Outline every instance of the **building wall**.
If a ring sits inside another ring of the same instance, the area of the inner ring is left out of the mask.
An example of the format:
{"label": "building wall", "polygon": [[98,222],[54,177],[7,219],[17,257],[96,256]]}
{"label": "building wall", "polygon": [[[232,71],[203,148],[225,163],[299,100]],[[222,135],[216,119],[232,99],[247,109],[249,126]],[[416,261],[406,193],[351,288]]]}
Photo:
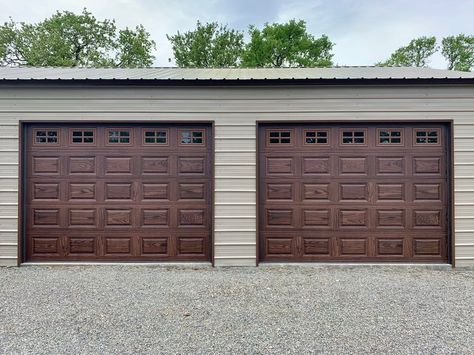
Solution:
{"label": "building wall", "polygon": [[0,264],[13,265],[17,262],[18,154],[19,120],[51,121],[83,120],[98,121],[141,120],[187,121],[192,120],[215,121],[215,265],[256,265],[256,121],[331,120],[379,121],[384,120],[454,120],[455,172],[455,257],[457,266],[474,266],[474,87],[465,86],[415,87],[326,87],[180,88],[122,88],[4,87],[0,88]]}

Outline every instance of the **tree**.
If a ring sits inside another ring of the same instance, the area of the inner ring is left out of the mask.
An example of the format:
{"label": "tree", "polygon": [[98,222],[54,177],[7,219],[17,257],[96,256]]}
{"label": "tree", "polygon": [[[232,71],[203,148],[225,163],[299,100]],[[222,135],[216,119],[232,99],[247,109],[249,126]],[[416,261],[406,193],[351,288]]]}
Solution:
{"label": "tree", "polygon": [[168,40],[171,42],[176,64],[180,67],[233,67],[238,66],[244,44],[243,33],[229,28],[216,22],[202,24],[198,21],[195,30],[182,33],[178,32],[174,36],[167,35]]}
{"label": "tree", "polygon": [[468,36],[461,34],[457,36],[451,36],[443,38],[442,43],[442,53],[445,58],[448,62],[448,69],[452,70],[469,71],[474,68],[474,36]]}
{"label": "tree", "polygon": [[277,23],[270,24],[266,23],[261,31],[254,26],[250,26],[249,30],[250,38],[250,42],[246,45],[242,60],[242,66],[249,67],[327,67],[332,65],[332,59],[333,55],[331,51],[334,45],[325,34],[317,38],[307,32],[305,21],[290,20],[289,22],[281,24]]}
{"label": "tree", "polygon": [[429,59],[438,49],[436,45],[436,38],[434,37],[420,37],[412,40],[407,46],[399,48],[391,55],[389,59],[383,62],[376,63],[377,66],[403,66],[426,67]]}
{"label": "tree", "polygon": [[13,66],[22,65],[38,66],[85,67],[122,66],[127,67],[148,66],[152,64],[154,58],[151,53],[156,47],[155,42],[150,39],[150,34],[140,25],[133,30],[128,28],[117,31],[114,20],[98,20],[86,8],[78,15],[68,11],[58,12],[38,24],[16,23],[12,20],[0,27],[0,64]]}

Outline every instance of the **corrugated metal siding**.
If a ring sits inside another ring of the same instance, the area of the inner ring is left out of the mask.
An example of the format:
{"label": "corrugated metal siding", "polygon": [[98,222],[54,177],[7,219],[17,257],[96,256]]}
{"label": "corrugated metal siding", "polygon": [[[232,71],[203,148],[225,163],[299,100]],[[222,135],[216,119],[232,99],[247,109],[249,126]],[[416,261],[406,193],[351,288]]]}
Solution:
{"label": "corrugated metal siding", "polygon": [[16,264],[16,256],[18,148],[18,120],[80,120],[103,121],[128,120],[215,120],[215,244],[216,265],[255,265],[256,247],[256,121],[275,120],[374,120],[420,120],[455,119],[455,129],[456,263],[460,266],[474,266],[474,87],[366,87],[362,88],[336,87],[312,88],[290,87],[256,88],[188,88],[78,89],[48,88],[0,89],[0,264]]}

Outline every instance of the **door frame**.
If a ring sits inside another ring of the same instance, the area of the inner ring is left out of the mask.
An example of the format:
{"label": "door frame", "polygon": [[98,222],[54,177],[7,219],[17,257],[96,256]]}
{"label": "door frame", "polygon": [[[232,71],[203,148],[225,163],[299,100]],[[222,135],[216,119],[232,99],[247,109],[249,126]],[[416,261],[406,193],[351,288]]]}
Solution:
{"label": "door frame", "polygon": [[[447,199],[448,199],[447,224],[447,230],[448,234],[446,246],[447,248],[447,263],[455,269],[455,204],[454,157],[454,120],[449,118],[428,120],[422,119],[409,120],[403,119],[366,120],[357,121],[344,119],[324,120],[257,120],[255,128],[256,130],[256,219],[256,266],[258,266],[262,260],[262,251],[260,233],[261,216],[260,209],[260,186],[261,176],[260,171],[262,162],[260,160],[260,151],[263,143],[260,139],[260,131],[265,125],[280,124],[289,126],[294,125],[314,124],[329,125],[343,124],[362,125],[374,125],[378,123],[386,124],[390,123],[401,124],[441,124],[445,125],[447,138],[445,143],[446,147]],[[339,261],[334,261],[334,263],[342,263]],[[318,263],[316,262],[307,262],[310,263]]]}
{"label": "door frame", "polygon": [[[27,160],[26,153],[26,137],[28,126],[36,124],[48,124],[63,125],[86,124],[100,125],[109,124],[132,125],[136,126],[142,124],[185,125],[209,125],[211,130],[211,138],[209,141],[211,153],[210,199],[211,208],[210,212],[211,216],[210,255],[210,261],[213,267],[215,266],[215,222],[214,218],[215,214],[215,120],[209,120],[129,120],[75,120],[19,120],[19,131],[18,156],[19,160],[18,167],[18,201],[17,248],[17,267],[26,261],[26,196],[26,164]],[[96,261],[96,263],[105,264],[112,263],[108,261]],[[125,263],[137,263],[137,261],[126,261]],[[165,264],[168,261],[158,261]],[[140,261],[145,263],[148,261]],[[154,263],[152,261],[147,263]]]}

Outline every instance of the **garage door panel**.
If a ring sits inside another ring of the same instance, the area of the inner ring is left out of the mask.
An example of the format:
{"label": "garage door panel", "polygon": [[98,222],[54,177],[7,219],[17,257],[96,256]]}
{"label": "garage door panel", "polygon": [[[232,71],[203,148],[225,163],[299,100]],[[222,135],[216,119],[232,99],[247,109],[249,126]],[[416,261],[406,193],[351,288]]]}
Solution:
{"label": "garage door panel", "polygon": [[[143,260],[149,261],[170,260],[210,260],[212,215],[211,204],[212,185],[211,144],[212,140],[210,126],[202,125],[183,126],[177,125],[114,126],[96,125],[65,125],[44,129],[42,124],[35,124],[28,127],[25,147],[27,154],[26,233],[27,259],[32,261],[51,260],[98,261]],[[48,144],[48,134],[39,137],[40,143],[35,143],[35,130],[53,132],[52,145]],[[190,131],[191,137],[180,137]]]}
{"label": "garage door panel", "polygon": [[[436,124],[429,128],[414,124],[400,124],[395,127],[385,124],[351,126],[339,125],[298,124],[289,126],[291,144],[260,144],[259,158],[260,162],[259,228],[261,258],[265,260],[342,261],[446,261],[448,233],[447,214],[448,205],[447,170],[447,147],[439,142],[447,142],[445,127]],[[269,132],[287,132],[288,128],[269,125],[261,125],[259,136],[261,143],[270,139]],[[318,131],[324,132],[322,142],[318,143]]]}

